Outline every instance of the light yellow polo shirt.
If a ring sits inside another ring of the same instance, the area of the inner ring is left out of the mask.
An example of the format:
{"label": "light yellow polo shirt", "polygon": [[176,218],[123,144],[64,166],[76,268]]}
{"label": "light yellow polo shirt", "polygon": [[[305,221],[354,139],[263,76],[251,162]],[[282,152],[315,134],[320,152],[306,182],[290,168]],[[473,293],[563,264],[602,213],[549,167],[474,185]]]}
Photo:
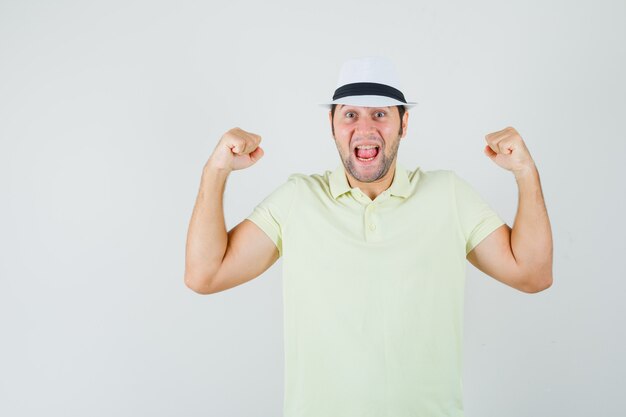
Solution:
{"label": "light yellow polo shirt", "polygon": [[357,187],[351,188],[341,163],[335,170],[313,175],[293,174],[256,206],[247,218],[259,226],[275,243],[282,258],[284,318],[285,375],[284,417],[463,417],[462,378],[463,301],[467,253],[486,236],[505,223],[467,182],[450,170],[423,171],[418,167],[411,172],[397,164],[392,185],[373,201]]}

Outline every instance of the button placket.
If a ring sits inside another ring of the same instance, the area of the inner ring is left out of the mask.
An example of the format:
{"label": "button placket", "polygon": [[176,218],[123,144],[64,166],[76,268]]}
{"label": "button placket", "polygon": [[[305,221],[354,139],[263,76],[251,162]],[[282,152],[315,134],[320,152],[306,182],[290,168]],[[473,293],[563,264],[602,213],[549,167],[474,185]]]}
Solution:
{"label": "button placket", "polygon": [[365,214],[365,222],[366,226],[369,230],[369,231],[373,232],[375,231],[377,226],[376,227],[375,215],[373,214],[375,211],[375,205],[376,204],[372,203],[367,206]]}

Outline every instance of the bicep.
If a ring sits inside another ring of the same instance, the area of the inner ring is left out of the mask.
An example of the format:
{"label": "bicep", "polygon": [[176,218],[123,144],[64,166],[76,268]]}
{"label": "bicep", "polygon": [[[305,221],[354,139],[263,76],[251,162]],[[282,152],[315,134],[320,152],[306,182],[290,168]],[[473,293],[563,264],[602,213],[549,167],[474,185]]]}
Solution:
{"label": "bicep", "polygon": [[506,223],[492,232],[474,247],[467,255],[467,259],[478,269],[495,279],[503,283],[521,291],[527,292],[526,279],[518,265],[513,254],[510,241],[511,229]]}
{"label": "bicep", "polygon": [[242,284],[259,276],[277,261],[279,257],[278,248],[265,232],[252,221],[245,219],[228,232],[228,242],[226,252],[220,268],[210,283],[208,293],[220,292]]}

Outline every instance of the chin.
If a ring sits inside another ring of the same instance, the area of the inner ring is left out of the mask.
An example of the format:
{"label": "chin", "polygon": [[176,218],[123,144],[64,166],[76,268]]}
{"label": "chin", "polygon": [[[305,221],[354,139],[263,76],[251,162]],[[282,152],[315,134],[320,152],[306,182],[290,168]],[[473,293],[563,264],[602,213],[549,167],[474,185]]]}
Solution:
{"label": "chin", "polygon": [[365,166],[361,165],[358,161],[353,163],[352,160],[347,169],[349,173],[357,180],[361,182],[373,182],[378,180],[383,177],[385,173],[384,165],[381,160],[376,164]]}

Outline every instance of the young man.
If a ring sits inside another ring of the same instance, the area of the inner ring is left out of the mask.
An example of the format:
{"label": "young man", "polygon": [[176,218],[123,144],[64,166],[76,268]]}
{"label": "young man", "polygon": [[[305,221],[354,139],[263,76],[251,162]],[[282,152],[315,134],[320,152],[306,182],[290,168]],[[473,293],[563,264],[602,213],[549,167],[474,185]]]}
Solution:
{"label": "young man", "polygon": [[512,230],[466,182],[449,170],[423,171],[418,167],[410,171],[397,164],[397,149],[409,126],[407,109],[416,104],[405,100],[392,64],[383,58],[352,59],[343,66],[328,117],[342,164],[321,175],[294,174],[255,207],[246,219],[226,232],[221,198],[230,171],[247,168],[263,156],[260,136],[235,128],[224,134],[204,168],[200,190],[189,227],[184,283],[199,294],[210,294],[229,289],[259,276],[282,255],[283,265],[285,352],[284,417],[391,416],[462,416],[462,317],[466,259],[485,273],[514,288],[531,293],[550,287],[552,280],[552,237],[536,167],[519,134],[512,127],[486,135],[485,154],[500,166],[514,173],[519,189],[519,207]]}

